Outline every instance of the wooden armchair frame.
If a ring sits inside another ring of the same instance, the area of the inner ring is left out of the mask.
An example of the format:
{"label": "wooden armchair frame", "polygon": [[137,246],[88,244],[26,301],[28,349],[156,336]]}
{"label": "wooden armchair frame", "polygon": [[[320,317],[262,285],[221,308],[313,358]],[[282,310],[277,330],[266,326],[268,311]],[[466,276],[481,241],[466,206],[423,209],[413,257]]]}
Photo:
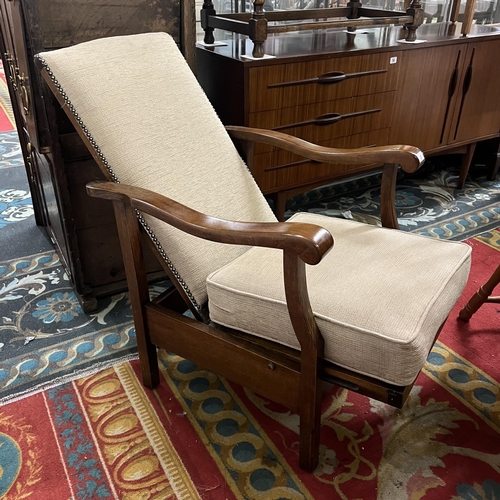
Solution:
{"label": "wooden armchair frame", "polygon": [[[107,181],[90,182],[86,188],[90,196],[109,200],[113,202],[132,304],[143,382],[146,387],[153,388],[160,382],[156,348],[164,348],[289,408],[300,414],[300,447],[299,466],[311,472],[317,465],[319,457],[322,381],[333,383],[398,407],[402,406],[412,386],[394,386],[324,361],[324,341],[319,331],[310,305],[304,264],[317,265],[334,244],[331,234],[320,226],[302,223],[250,223],[221,220],[199,212],[154,192],[114,182],[98,154],[46,71],[42,68],[42,75],[101,169]],[[293,327],[301,347],[299,351],[238,331],[212,324],[205,310],[196,309],[175,274],[154,243],[154,235],[147,239],[174,285],[154,300],[150,300],[141,243],[145,233],[139,212],[148,214],[192,235],[220,243],[269,247],[283,250],[284,282],[288,310]],[[339,150],[318,146],[280,132],[239,127],[227,127],[228,132],[237,140],[258,141],[287,150],[318,162],[352,164],[376,163],[383,164],[382,205],[383,226],[397,228],[394,195],[398,163],[405,172],[415,172],[424,161],[419,149],[409,146],[394,146],[347,150]],[[196,319],[183,315],[189,308]]]}

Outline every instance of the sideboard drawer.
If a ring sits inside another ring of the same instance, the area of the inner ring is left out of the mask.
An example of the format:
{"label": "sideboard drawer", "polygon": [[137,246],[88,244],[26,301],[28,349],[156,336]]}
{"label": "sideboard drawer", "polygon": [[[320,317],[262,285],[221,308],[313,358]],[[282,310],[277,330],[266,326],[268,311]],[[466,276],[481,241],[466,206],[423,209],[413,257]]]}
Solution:
{"label": "sideboard drawer", "polygon": [[[321,179],[330,177],[334,174],[342,177],[342,172],[354,172],[352,165],[334,165],[307,161],[302,157],[283,150],[277,150],[256,155],[253,158],[252,172],[256,181],[264,193],[270,193],[275,192],[284,186],[291,187],[309,184]],[[330,139],[320,143],[321,145],[334,148],[351,149],[355,148],[379,146],[388,144],[389,127],[348,136]],[[358,166],[359,171],[378,167],[374,166]]]}
{"label": "sideboard drawer", "polygon": [[[394,104],[394,92],[383,92],[377,94],[373,94],[290,108],[285,108],[280,111],[267,111],[250,115],[249,120],[249,127],[270,128],[316,143],[324,143],[329,140],[362,133],[368,131],[390,127]],[[272,146],[256,144],[255,155],[273,150]]]}
{"label": "sideboard drawer", "polygon": [[329,102],[282,109],[280,126],[273,128],[315,143],[322,143],[327,140],[351,135],[381,128],[390,127],[394,100],[394,92],[388,92],[338,100]]}
{"label": "sideboard drawer", "polygon": [[395,90],[397,82],[399,65],[397,63],[399,52],[392,52],[370,55],[333,58],[264,67],[253,68],[249,69],[249,95],[250,113],[272,109],[284,108],[323,102],[349,97]]}

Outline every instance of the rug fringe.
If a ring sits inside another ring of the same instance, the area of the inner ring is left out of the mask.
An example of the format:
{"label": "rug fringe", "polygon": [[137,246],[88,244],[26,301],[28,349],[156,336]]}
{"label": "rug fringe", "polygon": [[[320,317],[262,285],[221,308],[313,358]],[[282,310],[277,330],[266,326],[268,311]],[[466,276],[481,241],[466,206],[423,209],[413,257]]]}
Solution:
{"label": "rug fringe", "polygon": [[41,383],[24,391],[6,396],[0,399],[0,407],[4,405],[18,401],[25,398],[66,383],[88,376],[92,375],[98,372],[112,367],[117,365],[138,359],[138,354],[134,353],[121,358],[98,363],[89,368],[69,374],[53,379],[49,382]]}

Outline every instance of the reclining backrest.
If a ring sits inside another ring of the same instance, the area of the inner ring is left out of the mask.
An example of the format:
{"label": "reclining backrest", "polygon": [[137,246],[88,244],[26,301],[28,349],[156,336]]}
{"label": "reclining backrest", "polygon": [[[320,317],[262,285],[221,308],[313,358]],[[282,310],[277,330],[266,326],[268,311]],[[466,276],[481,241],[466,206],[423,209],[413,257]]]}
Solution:
{"label": "reclining backrest", "polygon": [[[276,220],[249,171],[244,164],[210,103],[171,37],[165,33],[143,34],[99,39],[62,49],[38,54],[39,58],[98,153],[103,162],[115,181],[152,190],[209,215],[230,220],[270,222]],[[211,242],[195,238],[145,215],[145,222],[154,233],[171,266],[178,274],[187,294],[198,307],[206,301],[206,276],[244,252],[248,248]]]}

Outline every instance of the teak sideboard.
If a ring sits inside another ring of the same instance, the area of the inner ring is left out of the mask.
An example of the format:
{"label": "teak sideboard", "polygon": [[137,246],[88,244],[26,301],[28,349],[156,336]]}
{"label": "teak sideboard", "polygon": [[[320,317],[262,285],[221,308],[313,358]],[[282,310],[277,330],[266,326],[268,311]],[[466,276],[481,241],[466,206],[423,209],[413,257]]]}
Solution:
{"label": "teak sideboard", "polygon": [[[500,28],[474,25],[469,36],[460,36],[460,24],[441,23],[420,26],[418,33],[422,43],[400,43],[405,31],[397,27],[386,27],[361,30],[355,35],[340,31],[302,32],[271,37],[266,41],[265,53],[274,57],[259,59],[246,58],[252,53],[252,43],[237,34],[222,47],[197,47],[197,77],[225,125],[239,125],[280,130],[310,141],[331,147],[350,148],[392,144],[407,144],[419,147],[427,155],[458,153],[463,155],[459,187],[463,186],[477,141],[486,141],[490,176],[496,176],[500,162]],[[347,166],[332,166],[314,163],[267,146],[256,145],[244,151],[248,165],[263,193],[273,198],[276,216],[283,220],[286,201],[296,194],[337,179],[379,169],[381,165],[368,165],[347,171]]]}

